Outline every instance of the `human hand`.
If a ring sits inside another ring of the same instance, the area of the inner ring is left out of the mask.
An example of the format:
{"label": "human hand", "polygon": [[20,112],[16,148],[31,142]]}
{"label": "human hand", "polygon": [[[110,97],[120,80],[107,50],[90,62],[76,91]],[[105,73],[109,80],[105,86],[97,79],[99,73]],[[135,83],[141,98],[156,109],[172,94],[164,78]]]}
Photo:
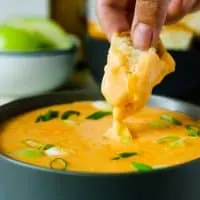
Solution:
{"label": "human hand", "polygon": [[97,14],[101,25],[104,31],[110,40],[113,33],[118,32],[126,31],[130,31],[134,47],[141,49],[145,49],[151,47],[149,46],[155,45],[158,38],[163,25],[167,23],[173,23],[180,19],[185,15],[190,12],[200,9],[200,0],[97,0]]}

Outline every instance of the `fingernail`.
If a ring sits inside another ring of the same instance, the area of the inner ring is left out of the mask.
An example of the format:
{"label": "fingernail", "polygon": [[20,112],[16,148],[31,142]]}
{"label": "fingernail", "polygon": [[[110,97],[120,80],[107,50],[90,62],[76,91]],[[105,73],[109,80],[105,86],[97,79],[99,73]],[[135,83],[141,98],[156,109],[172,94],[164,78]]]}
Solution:
{"label": "fingernail", "polygon": [[133,44],[135,48],[142,49],[146,49],[150,47],[152,43],[153,33],[153,29],[149,25],[141,23],[140,23],[136,25],[133,35]]}

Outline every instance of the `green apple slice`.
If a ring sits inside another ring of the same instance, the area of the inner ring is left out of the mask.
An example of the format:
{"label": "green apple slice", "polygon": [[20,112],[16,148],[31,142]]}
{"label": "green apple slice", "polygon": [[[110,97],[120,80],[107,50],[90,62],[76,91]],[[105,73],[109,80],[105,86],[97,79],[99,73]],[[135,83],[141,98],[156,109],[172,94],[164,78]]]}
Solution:
{"label": "green apple slice", "polygon": [[45,45],[39,40],[32,35],[25,31],[17,28],[4,26],[0,26],[0,51],[34,51],[43,49]]}
{"label": "green apple slice", "polygon": [[72,48],[74,44],[73,40],[69,37],[70,35],[65,32],[62,27],[52,20],[44,18],[29,18],[20,17],[16,18],[13,18],[5,22],[5,24],[10,26],[12,27],[21,28],[29,32],[34,35],[40,40],[46,43],[55,48],[64,49],[68,49]]}

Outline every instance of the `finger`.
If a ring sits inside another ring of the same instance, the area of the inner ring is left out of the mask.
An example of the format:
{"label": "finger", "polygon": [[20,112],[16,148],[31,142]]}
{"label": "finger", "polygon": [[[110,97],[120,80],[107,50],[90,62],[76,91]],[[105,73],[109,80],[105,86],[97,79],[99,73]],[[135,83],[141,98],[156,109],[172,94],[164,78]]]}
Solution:
{"label": "finger", "polygon": [[[197,1],[198,0],[171,0],[169,4],[167,16],[166,23],[169,24],[174,23],[181,19],[183,17],[193,9],[194,9],[195,5]],[[199,0],[198,1],[199,3]]]}
{"label": "finger", "polygon": [[130,28],[129,19],[130,21],[129,11],[128,13],[127,6],[129,1],[127,0],[122,0],[118,1],[114,0],[97,0],[97,8],[96,6],[98,18],[101,26],[107,36],[110,41],[111,38],[113,33],[118,32],[128,31]]}
{"label": "finger", "polygon": [[137,0],[136,3],[134,19],[131,30],[131,34],[134,46],[137,48],[142,49],[146,49],[156,44],[157,39],[158,41],[159,34],[164,23],[166,18],[167,13],[168,1],[170,0]]}
{"label": "finger", "polygon": [[200,10],[200,0],[196,0],[196,2],[194,2],[194,4],[192,8],[192,11],[196,11]]}

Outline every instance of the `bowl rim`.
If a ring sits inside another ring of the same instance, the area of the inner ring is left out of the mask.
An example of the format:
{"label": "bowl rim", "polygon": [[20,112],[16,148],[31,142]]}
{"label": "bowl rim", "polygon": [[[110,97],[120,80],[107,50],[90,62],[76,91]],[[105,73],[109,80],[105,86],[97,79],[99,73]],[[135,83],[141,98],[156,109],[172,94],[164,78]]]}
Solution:
{"label": "bowl rim", "polygon": [[[57,170],[49,168],[36,165],[34,165],[15,159],[3,154],[4,153],[0,152],[0,163],[2,159],[3,160],[11,164],[19,167],[23,167],[30,170],[34,170],[40,172],[48,173],[52,173],[58,175],[74,176],[85,177],[98,177],[102,178],[109,177],[119,177],[134,176],[138,176],[151,174],[163,172],[163,173],[168,172],[175,170],[179,170],[179,169],[184,167],[188,167],[195,164],[200,164],[200,157],[180,164],[174,165],[168,167],[160,168],[147,172],[137,172],[133,171],[123,172],[94,172],[80,171],[68,170],[70,171],[64,170]],[[10,104],[17,103],[22,103],[27,100],[32,100],[37,98],[41,98],[47,96],[51,97],[52,96],[66,95],[66,96],[71,94],[76,95],[84,94],[87,91],[83,90],[79,90],[81,91],[65,92],[53,92],[46,94],[38,95],[36,96],[19,99],[13,101],[3,105],[2,107],[9,107]],[[194,104],[188,103],[182,100],[177,100],[179,99],[158,95],[153,95],[152,94],[151,99],[164,100],[168,100],[171,102],[173,102],[187,106],[193,106],[199,109],[200,109],[200,107]],[[94,97],[95,95],[99,100],[99,93],[93,92],[90,94]],[[40,106],[43,107],[45,106]]]}
{"label": "bowl rim", "polygon": [[75,53],[78,49],[78,46],[74,45],[71,48],[67,49],[58,49],[46,50],[28,51],[24,52],[26,51],[0,51],[0,57],[5,57],[3,56],[10,57],[30,57],[47,56],[51,56],[62,55],[66,55]]}
{"label": "bowl rim", "polygon": [[116,177],[137,176],[144,175],[153,174],[161,172],[166,173],[164,172],[169,172],[174,170],[178,170],[195,164],[199,164],[200,162],[200,158],[197,158],[193,160],[183,163],[176,165],[172,165],[172,166],[154,169],[150,171],[142,172],[133,171],[121,172],[89,172],[85,171],[65,170],[57,170],[45,167],[34,165],[27,163],[26,162],[11,158],[1,153],[0,156],[0,163],[2,159],[3,160],[13,165],[31,170],[37,171],[40,172],[51,173],[59,175],[71,176],[88,177]]}

